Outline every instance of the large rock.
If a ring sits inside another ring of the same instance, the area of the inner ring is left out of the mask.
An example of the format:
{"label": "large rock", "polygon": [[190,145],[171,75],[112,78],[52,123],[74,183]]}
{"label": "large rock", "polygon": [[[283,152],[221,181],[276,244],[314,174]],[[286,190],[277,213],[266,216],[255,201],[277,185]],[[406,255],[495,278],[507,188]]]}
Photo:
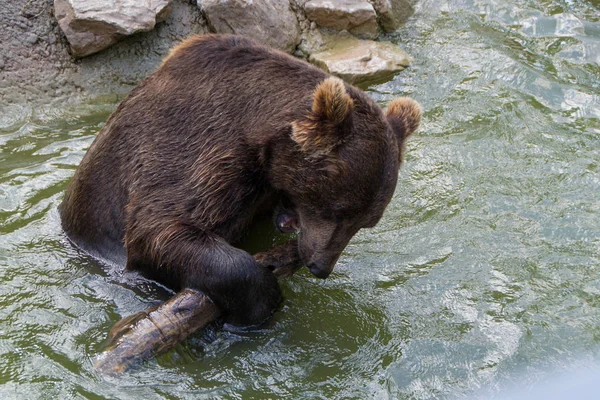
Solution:
{"label": "large rock", "polygon": [[378,16],[378,20],[380,25],[385,32],[392,32],[398,29],[410,16],[414,14],[414,9],[411,3],[415,0],[370,0]]}
{"label": "large rock", "polygon": [[318,26],[335,30],[340,31],[346,30],[357,36],[372,39],[376,38],[378,34],[377,16],[374,8],[368,1],[358,0],[312,0],[305,3],[304,8],[306,15],[308,19],[315,22]]}
{"label": "large rock", "polygon": [[360,40],[349,35],[328,39],[330,44],[326,50],[310,55],[309,61],[326,71],[341,78],[350,83],[357,84],[382,81],[408,66],[413,59],[397,45],[387,42],[377,42],[369,40]]}
{"label": "large rock", "polygon": [[300,41],[300,28],[295,14],[291,9],[289,0],[197,0],[198,6],[203,10],[212,31],[219,33],[234,33],[250,37],[258,41],[288,52],[293,52]]}
{"label": "large rock", "polygon": [[152,30],[158,22],[165,20],[169,14],[171,7],[171,0],[148,0],[144,1],[132,0],[54,0],[55,16],[71,47],[72,53],[75,57],[83,57],[97,52],[115,43],[125,37],[138,32],[143,32]]}
{"label": "large rock", "polygon": [[71,105],[90,102],[97,103],[115,102],[131,91],[138,83],[155,70],[172,47],[191,35],[207,33],[206,21],[195,4],[190,4],[189,0],[173,0],[170,15],[151,31],[132,35],[102,51],[75,61],[69,52],[70,46],[52,11],[54,0],[13,0],[0,2],[0,27],[0,82],[0,121],[5,116],[14,116],[13,107],[24,105],[35,110],[61,109],[61,113]]}

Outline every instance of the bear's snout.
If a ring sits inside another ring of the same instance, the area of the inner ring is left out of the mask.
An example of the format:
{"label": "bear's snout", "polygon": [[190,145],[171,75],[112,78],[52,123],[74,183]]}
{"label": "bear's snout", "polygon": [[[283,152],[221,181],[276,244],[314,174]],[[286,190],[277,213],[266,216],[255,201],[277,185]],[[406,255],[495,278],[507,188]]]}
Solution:
{"label": "bear's snout", "polygon": [[327,278],[330,274],[332,270],[332,268],[324,268],[318,264],[317,263],[314,263],[307,265],[310,271],[315,277],[323,279]]}
{"label": "bear's snout", "polygon": [[301,258],[305,260],[305,264],[310,271],[315,277],[323,279],[327,278],[333,270],[341,253],[337,251],[333,252],[327,251],[317,251],[308,256],[308,255],[300,249]]}
{"label": "bear's snout", "polygon": [[339,223],[309,216],[305,213],[299,212],[300,230],[300,234],[298,242],[299,255],[303,262],[315,277],[324,279],[328,277],[332,272],[342,252],[350,240],[357,230],[352,224],[343,222]]}

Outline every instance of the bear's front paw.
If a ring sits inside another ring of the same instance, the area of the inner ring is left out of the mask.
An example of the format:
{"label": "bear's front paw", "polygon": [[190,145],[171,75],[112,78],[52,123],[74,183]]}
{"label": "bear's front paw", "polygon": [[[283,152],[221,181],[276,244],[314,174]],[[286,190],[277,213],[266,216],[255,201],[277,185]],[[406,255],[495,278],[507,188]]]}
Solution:
{"label": "bear's front paw", "polygon": [[255,275],[248,286],[232,288],[231,293],[234,295],[225,301],[228,303],[227,309],[226,322],[237,327],[253,327],[258,326],[267,321],[272,315],[280,303],[282,299],[281,291],[276,278],[271,272],[259,266],[256,267],[261,271]]}

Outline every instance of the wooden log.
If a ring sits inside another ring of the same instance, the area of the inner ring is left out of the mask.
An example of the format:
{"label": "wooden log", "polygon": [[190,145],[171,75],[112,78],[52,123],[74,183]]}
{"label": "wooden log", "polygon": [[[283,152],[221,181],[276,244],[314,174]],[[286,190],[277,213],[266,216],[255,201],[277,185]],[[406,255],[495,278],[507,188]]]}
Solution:
{"label": "wooden log", "polygon": [[[218,319],[222,314],[221,310],[202,292],[192,289],[184,289],[164,303],[139,313],[123,318],[110,331],[108,337],[109,345],[94,361],[94,366],[100,373],[108,375],[118,375],[139,362],[150,359],[172,348],[178,343],[184,340],[192,334]],[[295,242],[289,242],[278,248],[267,252],[257,254],[254,256],[258,263],[270,269],[279,278],[289,277],[295,273],[301,265],[295,251],[288,251],[290,247],[296,246]]]}
{"label": "wooden log", "polygon": [[106,350],[95,359],[94,364],[98,371],[107,375],[117,375],[125,371],[140,361],[149,359],[171,348],[176,344],[186,339],[189,335],[216,320],[222,314],[217,306],[203,293],[190,289],[184,289],[169,300],[153,308],[122,319],[109,331],[109,344]]}

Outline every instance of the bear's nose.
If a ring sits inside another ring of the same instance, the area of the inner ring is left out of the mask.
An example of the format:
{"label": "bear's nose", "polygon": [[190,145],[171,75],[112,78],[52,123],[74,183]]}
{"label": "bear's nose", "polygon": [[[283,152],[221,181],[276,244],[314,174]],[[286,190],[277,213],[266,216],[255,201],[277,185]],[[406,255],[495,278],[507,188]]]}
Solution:
{"label": "bear's nose", "polygon": [[322,268],[322,267],[315,263],[312,263],[307,266],[313,275],[318,278],[324,279],[326,278],[330,275],[331,271],[327,269]]}

